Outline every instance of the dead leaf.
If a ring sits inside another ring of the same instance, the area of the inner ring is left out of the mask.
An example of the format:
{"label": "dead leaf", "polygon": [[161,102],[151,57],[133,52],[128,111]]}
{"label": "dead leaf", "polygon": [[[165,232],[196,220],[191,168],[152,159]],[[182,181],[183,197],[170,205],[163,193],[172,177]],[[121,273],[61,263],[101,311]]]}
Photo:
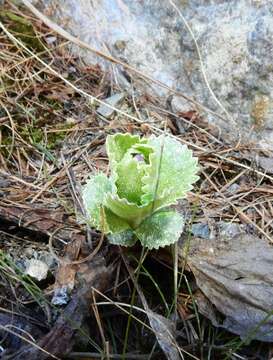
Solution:
{"label": "dead leaf", "polygon": [[201,290],[214,306],[226,317],[223,324],[217,324],[232,332],[239,335],[243,338],[249,338],[271,342],[273,341],[273,316],[267,316],[273,310],[273,248],[267,241],[244,233],[229,239],[225,238],[206,239],[193,238],[191,244],[191,248],[187,258],[188,263],[196,278],[197,284]]}
{"label": "dead leaf", "polygon": [[164,317],[163,316],[152,311],[143,304],[146,312],[149,319],[150,324],[154,331],[159,344],[165,355],[168,360],[180,360],[181,358],[179,354],[178,347],[176,343],[175,336],[175,324],[170,320]]}

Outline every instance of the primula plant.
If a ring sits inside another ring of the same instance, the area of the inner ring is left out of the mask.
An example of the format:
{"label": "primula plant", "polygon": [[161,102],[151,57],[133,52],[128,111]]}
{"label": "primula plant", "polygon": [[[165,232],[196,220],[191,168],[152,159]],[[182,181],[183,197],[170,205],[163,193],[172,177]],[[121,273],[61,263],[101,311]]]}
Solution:
{"label": "primula plant", "polygon": [[197,181],[198,161],[192,156],[192,152],[184,145],[170,137],[162,135],[158,137],[142,138],[136,135],[116,133],[118,134],[108,136],[106,142],[106,148],[109,160],[110,172],[109,178],[103,172],[90,177],[83,190],[83,199],[88,219],[88,223],[93,227],[108,234],[108,238],[111,243],[126,246],[133,246],[137,240],[150,249],[161,247],[175,243],[178,239],[183,229],[184,223],[183,217],[169,206],[176,204],[179,199],[185,198],[188,191],[192,189],[192,184]]}

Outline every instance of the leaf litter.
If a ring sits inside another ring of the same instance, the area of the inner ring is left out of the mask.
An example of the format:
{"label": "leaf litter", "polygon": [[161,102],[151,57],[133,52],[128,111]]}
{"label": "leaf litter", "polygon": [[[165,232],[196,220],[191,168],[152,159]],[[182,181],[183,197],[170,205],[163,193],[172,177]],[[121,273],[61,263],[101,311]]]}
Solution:
{"label": "leaf litter", "polygon": [[202,239],[193,239],[191,243],[191,248],[187,258],[189,266],[193,272],[196,278],[198,287],[211,302],[225,317],[224,321],[217,323],[217,326],[225,328],[241,336],[243,340],[250,338],[254,338],[263,341],[272,342],[273,338],[273,298],[272,293],[273,289],[272,284],[273,280],[271,271],[273,258],[273,247],[268,242],[250,234],[243,233],[243,234],[228,239],[224,237],[207,241]]}

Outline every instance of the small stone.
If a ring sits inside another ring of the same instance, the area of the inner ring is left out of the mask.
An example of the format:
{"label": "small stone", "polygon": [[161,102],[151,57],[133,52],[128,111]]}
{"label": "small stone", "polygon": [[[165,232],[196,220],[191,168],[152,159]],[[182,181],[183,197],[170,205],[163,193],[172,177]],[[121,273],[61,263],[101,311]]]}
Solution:
{"label": "small stone", "polygon": [[236,193],[236,191],[240,189],[240,185],[236,184],[238,183],[233,183],[235,184],[231,184],[227,189],[227,192],[232,193]]}
{"label": "small stone", "polygon": [[12,183],[10,180],[6,179],[0,179],[0,188],[4,188],[10,186]]}
{"label": "small stone", "polygon": [[68,290],[66,286],[65,286],[55,289],[53,297],[51,301],[52,304],[58,306],[66,305],[68,302],[70,298],[69,293],[68,295]]}
{"label": "small stone", "polygon": [[50,45],[54,43],[55,41],[56,43],[57,38],[54,36],[49,36],[45,38],[47,43]]}
{"label": "small stone", "polygon": [[66,123],[69,125],[73,125],[77,123],[77,120],[76,119],[72,117],[68,117],[66,120]]}
{"label": "small stone", "polygon": [[210,235],[210,231],[208,226],[207,224],[197,223],[195,224],[193,224],[191,228],[191,231],[194,236],[197,237],[205,239],[209,239]]}
{"label": "small stone", "polygon": [[69,74],[72,74],[76,72],[77,71],[75,67],[73,66],[69,66],[68,69]]}
{"label": "small stone", "polygon": [[48,265],[42,261],[40,260],[32,259],[28,261],[26,271],[25,269],[25,274],[30,276],[35,279],[39,281],[46,279],[49,269]]}
{"label": "small stone", "polygon": [[268,157],[260,156],[258,159],[258,165],[264,169],[268,174],[273,174],[273,157]]}
{"label": "small stone", "polygon": [[[104,100],[104,102],[112,106],[113,107],[117,107],[118,104],[124,99],[125,95],[124,91],[123,93],[118,93]],[[98,113],[106,118],[108,118],[112,116],[115,110],[111,108],[106,105],[103,104],[99,106],[99,107],[97,110]]]}
{"label": "small stone", "polygon": [[222,237],[226,238],[231,239],[238,235],[242,233],[242,230],[240,224],[228,222],[220,222],[219,225],[219,235]]}

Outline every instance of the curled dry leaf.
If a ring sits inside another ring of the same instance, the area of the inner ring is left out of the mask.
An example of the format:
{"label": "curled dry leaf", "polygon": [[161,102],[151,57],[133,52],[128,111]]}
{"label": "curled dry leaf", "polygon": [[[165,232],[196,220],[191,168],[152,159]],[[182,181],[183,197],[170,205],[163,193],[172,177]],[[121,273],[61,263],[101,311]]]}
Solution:
{"label": "curled dry leaf", "polygon": [[[187,261],[196,278],[197,284],[201,290],[218,311],[225,315],[225,319],[223,323],[217,325],[225,328],[230,331],[239,335],[243,338],[272,342],[273,340],[273,316],[270,316],[273,308],[273,248],[269,245],[267,241],[248,234],[244,233],[231,238],[226,238],[204,239],[192,238],[191,243],[190,251],[187,255]],[[203,309],[208,309],[203,302],[199,308],[200,311],[204,310],[204,315],[210,317],[214,324],[216,324],[215,316],[210,316],[211,312]]]}

